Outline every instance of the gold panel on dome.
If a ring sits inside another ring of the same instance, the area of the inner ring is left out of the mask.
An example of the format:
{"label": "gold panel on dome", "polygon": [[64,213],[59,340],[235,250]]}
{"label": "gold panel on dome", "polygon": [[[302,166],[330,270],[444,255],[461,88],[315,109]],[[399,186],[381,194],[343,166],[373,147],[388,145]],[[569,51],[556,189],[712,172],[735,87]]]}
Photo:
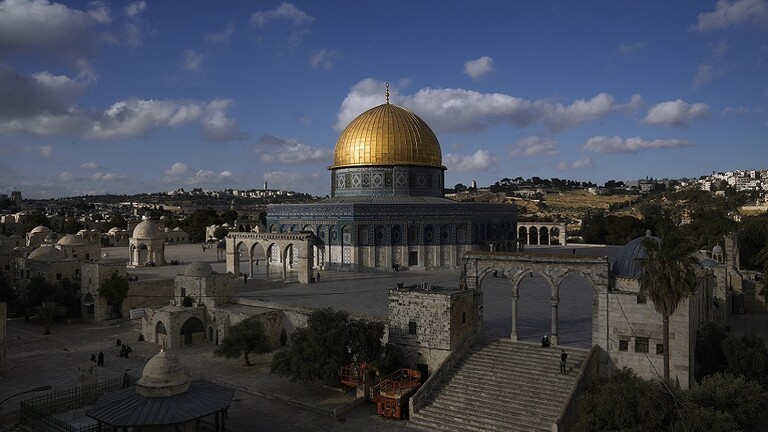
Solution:
{"label": "gold panel on dome", "polygon": [[349,166],[378,165],[413,165],[430,166],[443,168],[440,145],[434,133],[423,120],[406,109],[387,103],[364,112],[353,120],[340,135],[335,148],[333,168]]}

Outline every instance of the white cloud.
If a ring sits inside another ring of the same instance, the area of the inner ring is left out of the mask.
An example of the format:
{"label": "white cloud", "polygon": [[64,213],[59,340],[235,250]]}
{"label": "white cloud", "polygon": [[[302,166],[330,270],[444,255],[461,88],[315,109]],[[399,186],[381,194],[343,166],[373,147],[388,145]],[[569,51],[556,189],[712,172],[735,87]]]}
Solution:
{"label": "white cloud", "polygon": [[227,111],[234,102],[232,99],[223,99],[217,98],[206,105],[202,121],[203,131],[203,135],[208,139],[215,142],[222,142],[236,140],[240,140],[246,138],[246,134],[241,131],[236,121],[227,116]]}
{"label": "white cloud", "polygon": [[545,102],[540,102],[536,103],[544,114],[544,121],[550,125],[551,129],[558,131],[577,126],[584,123],[598,119],[621,108],[621,106],[616,104],[613,97],[606,93],[601,93],[588,100],[580,99],[575,101],[569,105],[558,104],[552,104]]}
{"label": "white cloud", "polygon": [[98,169],[100,168],[99,164],[94,161],[90,161],[82,164],[80,166],[81,169]]}
{"label": "white cloud", "polygon": [[593,166],[593,162],[590,158],[585,156],[573,162],[572,165],[573,168],[576,169],[588,168]]}
{"label": "white cloud", "polygon": [[296,189],[297,184],[308,181],[318,180],[318,175],[308,175],[300,173],[279,171],[265,172],[263,176],[264,181],[269,182],[271,187],[278,187],[288,189]]}
{"label": "white cloud", "polygon": [[87,12],[89,16],[93,18],[97,22],[103,24],[109,24],[112,20],[109,9],[103,2],[99,1],[94,1],[89,4],[89,9]]}
{"label": "white cloud", "polygon": [[142,0],[140,1],[134,2],[125,7],[125,13],[130,17],[136,17],[146,10],[147,6],[146,1]]}
{"label": "white cloud", "polygon": [[534,136],[529,136],[519,140],[515,145],[515,148],[510,153],[511,156],[522,156],[527,157],[547,155],[553,155],[559,153],[559,142],[552,140],[547,140]]}
{"label": "white cloud", "polygon": [[[551,130],[558,131],[577,126],[583,123],[596,120],[611,113],[622,110],[635,108],[643,102],[639,95],[633,95],[627,104],[617,104],[611,94],[601,93],[588,100],[578,100],[568,105],[541,100],[531,101],[501,93],[483,93],[462,89],[438,89],[424,88],[411,95],[401,95],[397,86],[391,86],[391,101],[407,108],[421,117],[437,132],[463,132],[480,131],[493,126],[504,124],[523,128],[539,122]],[[354,85],[342,102],[334,128],[339,131],[344,129],[353,119],[363,112],[384,102],[385,87],[383,82],[367,78]]]}
{"label": "white cloud", "polygon": [[58,180],[64,182],[69,182],[74,180],[75,178],[74,174],[70,172],[63,172],[58,175]]}
{"label": "white cloud", "polygon": [[300,26],[312,23],[316,20],[314,17],[299,9],[291,3],[284,2],[275,9],[263,11],[253,12],[250,19],[251,23],[259,27],[263,27],[270,22],[274,20],[285,20],[289,21],[296,26]]}
{"label": "white cloud", "polygon": [[708,114],[709,110],[709,106],[704,103],[699,103],[689,104],[679,99],[672,101],[668,101],[659,103],[650,108],[643,122],[650,124],[658,124],[670,126],[682,126],[690,121]]}
{"label": "white cloud", "polygon": [[443,159],[444,162],[449,169],[463,172],[468,171],[478,171],[487,169],[493,166],[497,163],[498,159],[486,150],[479,149],[473,154],[469,155],[447,154]]}
{"label": "white cloud", "polygon": [[722,114],[745,114],[750,112],[750,110],[744,106],[740,106],[736,107],[727,107],[723,109]]}
{"label": "white cloud", "polygon": [[271,135],[264,135],[257,142],[263,145],[256,149],[256,152],[261,154],[261,160],[267,162],[278,162],[287,164],[329,160],[332,154],[331,150],[313,147],[298,142],[291,138],[282,138]]}
{"label": "white cloud", "polygon": [[[215,99],[209,102],[181,100],[145,100],[133,98],[116,102],[103,112],[87,111],[80,110],[71,100],[76,88],[70,80],[48,74],[37,74],[34,79],[22,79],[12,76],[12,81],[20,85],[13,87],[17,93],[5,100],[0,100],[0,134],[16,133],[38,135],[71,135],[97,139],[110,139],[145,135],[156,129],[181,126],[197,122],[201,125],[203,136],[212,141],[220,142],[245,138],[245,134],[238,129],[237,122],[227,116],[227,111],[234,102],[230,99]],[[0,82],[4,81],[3,69],[0,65]]]}
{"label": "white cloud", "polygon": [[43,146],[37,147],[38,154],[42,157],[47,158],[51,156],[53,152],[53,146],[51,145],[45,145]]}
{"label": "white cloud", "polygon": [[338,56],[338,51],[336,50],[321,49],[315,51],[310,55],[309,62],[312,67],[316,68],[331,69],[334,65],[335,60]]}
{"label": "white cloud", "polygon": [[94,138],[114,138],[128,136],[138,136],[143,135],[156,128],[163,127],[176,127],[200,119],[202,115],[203,108],[199,103],[155,100],[143,100],[133,98],[115,103],[95,120],[85,135]]}
{"label": "white cloud", "polygon": [[190,171],[190,167],[186,164],[181,162],[175,162],[170,168],[164,171],[165,176],[179,176],[184,175]]}
{"label": "white cloud", "polygon": [[560,162],[556,167],[556,169],[561,171],[571,169],[582,169],[589,168],[594,166],[593,161],[588,157],[583,157],[571,163],[564,161]]}
{"label": "white cloud", "polygon": [[642,49],[646,46],[646,42],[636,42],[632,43],[624,43],[620,44],[617,51],[621,54],[627,55],[632,54]]}
{"label": "white cloud", "polygon": [[738,26],[746,24],[751,24],[763,26],[768,25],[768,3],[764,0],[738,0],[731,2],[727,0],[718,0],[714,11],[699,14],[697,23],[691,29],[702,32],[724,29],[733,26]]}
{"label": "white cloud", "polygon": [[714,70],[713,65],[706,63],[702,63],[697,66],[696,72],[693,79],[693,84],[695,88],[697,88],[712,81],[716,75]]}
{"label": "white cloud", "polygon": [[217,184],[221,183],[232,182],[236,180],[234,174],[229,170],[218,173],[202,169],[197,171],[194,175],[186,180],[186,183],[191,185],[210,184]]}
{"label": "white cloud", "polygon": [[59,3],[51,3],[47,0],[9,0],[0,2],[0,55],[10,52],[34,50],[41,49],[47,51],[59,53],[79,53],[88,49],[91,43],[89,28],[105,19],[103,13],[98,13],[98,7],[90,13],[73,9]]}
{"label": "white cloud", "polygon": [[198,72],[202,64],[203,58],[206,56],[191,49],[186,49],[182,51],[182,62],[183,60],[182,68],[187,71],[192,72]]}
{"label": "white cloud", "polygon": [[220,32],[209,33],[206,37],[206,40],[210,43],[214,44],[225,45],[229,44],[232,36],[234,32],[234,24],[231,22]]}
{"label": "white cloud", "polygon": [[658,139],[650,141],[644,140],[638,137],[623,139],[618,136],[609,137],[607,136],[596,136],[588,139],[582,149],[600,153],[636,153],[644,150],[666,148],[684,147],[692,145],[688,141],[676,139]]}
{"label": "white cloud", "polygon": [[114,173],[107,173],[97,172],[90,176],[90,180],[95,182],[98,181],[110,182],[117,181],[125,180],[128,178],[127,176]]}
{"label": "white cloud", "polygon": [[485,75],[489,73],[493,72],[494,66],[494,62],[492,58],[488,56],[484,56],[477,59],[468,61],[464,63],[464,73],[469,76],[473,79],[476,80]]}

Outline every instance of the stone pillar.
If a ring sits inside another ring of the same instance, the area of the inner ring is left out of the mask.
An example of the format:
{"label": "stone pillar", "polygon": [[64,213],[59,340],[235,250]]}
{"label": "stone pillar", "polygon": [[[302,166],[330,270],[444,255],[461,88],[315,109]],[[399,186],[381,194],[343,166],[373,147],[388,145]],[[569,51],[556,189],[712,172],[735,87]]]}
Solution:
{"label": "stone pillar", "polygon": [[226,270],[231,273],[235,275],[240,275],[240,266],[238,250],[236,248],[235,239],[231,238],[226,238]]}
{"label": "stone pillar", "polygon": [[558,337],[558,309],[559,297],[551,297],[551,304],[552,305],[551,312],[551,333],[550,340],[552,345],[558,345],[559,342]]}
{"label": "stone pillar", "polygon": [[512,328],[510,338],[513,342],[518,340],[518,304],[519,294],[516,288],[512,293]]}

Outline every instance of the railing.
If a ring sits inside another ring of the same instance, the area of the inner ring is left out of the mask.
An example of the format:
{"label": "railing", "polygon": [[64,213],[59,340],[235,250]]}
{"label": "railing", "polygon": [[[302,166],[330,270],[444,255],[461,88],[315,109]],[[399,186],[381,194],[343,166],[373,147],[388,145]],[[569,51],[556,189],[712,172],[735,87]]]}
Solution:
{"label": "railing", "polygon": [[460,343],[458,348],[450,353],[440,365],[427,379],[422,385],[409,399],[409,412],[412,414],[418,412],[434,389],[442,382],[447,374],[453,369],[454,365],[462,359],[472,346],[475,340],[475,335],[471,334]]}
{"label": "railing", "polygon": [[589,380],[595,375],[599,373],[599,366],[600,358],[604,351],[597,345],[593,345],[586,358],[570,392],[561,410],[560,414],[551,428],[552,432],[568,430],[574,425],[577,412],[576,399],[584,390]]}
{"label": "railing", "polygon": [[[117,378],[110,380],[104,381],[91,385],[53,392],[46,395],[25,400],[20,402],[20,415],[22,424],[36,430],[42,430],[56,432],[93,432],[98,430],[98,425],[94,424],[78,426],[71,425],[54,417],[56,414],[76,410],[93,404],[106,392],[122,388],[125,384],[123,378]],[[134,385],[136,380],[130,376],[128,385]]]}
{"label": "railing", "polygon": [[383,378],[373,389],[373,394],[377,396],[381,395],[387,398],[399,399],[403,396],[408,394],[419,386],[421,382],[421,374],[418,370],[410,369],[399,369],[399,370]]}

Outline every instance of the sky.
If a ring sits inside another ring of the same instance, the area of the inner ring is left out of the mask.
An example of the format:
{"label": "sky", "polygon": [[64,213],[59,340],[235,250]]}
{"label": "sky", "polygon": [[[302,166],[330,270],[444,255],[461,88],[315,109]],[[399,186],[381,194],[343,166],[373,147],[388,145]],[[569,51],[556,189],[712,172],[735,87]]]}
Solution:
{"label": "sky", "polygon": [[127,194],[185,189],[260,189],[267,180],[270,189],[287,189],[323,196],[329,193],[329,167],[338,135],[355,116],[385,102],[385,83],[390,82],[391,102],[414,112],[429,124],[441,143],[446,185],[489,185],[503,178],[534,177],[594,181],[697,177],[716,171],[768,168],[768,0],[516,1],[391,0],[387,1],[90,1],[0,0],[0,195],[19,189],[25,198],[51,198],[104,193]]}

